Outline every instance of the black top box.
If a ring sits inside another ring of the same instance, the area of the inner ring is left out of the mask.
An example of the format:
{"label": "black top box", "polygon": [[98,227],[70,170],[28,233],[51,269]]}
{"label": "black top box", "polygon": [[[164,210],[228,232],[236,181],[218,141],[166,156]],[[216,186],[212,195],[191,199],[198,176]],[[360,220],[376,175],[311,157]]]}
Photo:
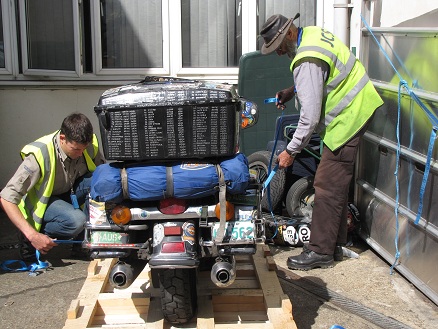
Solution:
{"label": "black top box", "polygon": [[240,117],[239,113],[243,105],[233,85],[210,82],[181,79],[156,77],[146,77],[144,81],[107,90],[103,93],[94,109],[98,117],[104,153],[107,160],[129,161],[198,158],[213,158],[231,156],[237,153],[238,148]]}

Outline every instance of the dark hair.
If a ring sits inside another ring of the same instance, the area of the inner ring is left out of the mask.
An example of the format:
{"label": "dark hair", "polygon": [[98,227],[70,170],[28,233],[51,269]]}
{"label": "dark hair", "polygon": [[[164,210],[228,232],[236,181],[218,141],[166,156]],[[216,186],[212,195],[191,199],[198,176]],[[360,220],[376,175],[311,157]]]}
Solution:
{"label": "dark hair", "polygon": [[65,135],[67,141],[71,142],[75,142],[81,144],[88,144],[92,142],[93,136],[93,127],[88,117],[81,113],[73,113],[68,116],[64,119],[62,123],[60,132]]}

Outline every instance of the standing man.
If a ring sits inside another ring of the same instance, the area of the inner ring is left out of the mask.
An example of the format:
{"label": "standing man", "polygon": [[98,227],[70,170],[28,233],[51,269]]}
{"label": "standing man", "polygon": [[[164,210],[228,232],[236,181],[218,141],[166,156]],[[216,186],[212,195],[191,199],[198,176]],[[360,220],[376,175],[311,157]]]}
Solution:
{"label": "standing man", "polygon": [[286,54],[292,61],[290,67],[296,85],[276,93],[278,108],[284,109],[284,104],[296,96],[296,102],[301,106],[298,126],[286,150],[278,155],[279,169],[292,165],[295,156],[306,146],[314,131],[319,134],[324,143],[321,160],[314,179],[315,196],[312,217],[312,228],[309,244],[304,247],[301,255],[288,257],[287,266],[292,269],[307,270],[319,267],[324,268],[332,266],[335,259],[342,260],[342,247],[347,241],[347,207],[349,186],[353,175],[355,160],[360,139],[365,132],[374,111],[384,103],[369,78],[363,65],[339,39],[327,30],[314,26],[299,28],[292,23],[299,15],[298,13],[293,20],[280,15],[273,15],[265,22],[260,33],[264,40],[261,50],[262,54],[276,53],[281,56]]}
{"label": "standing man", "polygon": [[91,173],[95,170],[96,166],[105,162],[99,150],[97,137],[93,133],[92,124],[84,114],[74,113],[63,119],[61,129],[36,141],[25,146],[21,151],[23,161],[0,195],[0,203],[11,221],[23,234],[33,247],[43,254],[47,253],[52,247],[57,245],[55,239],[68,239],[75,238],[83,231],[88,209],[84,204],[89,191],[91,180]]}

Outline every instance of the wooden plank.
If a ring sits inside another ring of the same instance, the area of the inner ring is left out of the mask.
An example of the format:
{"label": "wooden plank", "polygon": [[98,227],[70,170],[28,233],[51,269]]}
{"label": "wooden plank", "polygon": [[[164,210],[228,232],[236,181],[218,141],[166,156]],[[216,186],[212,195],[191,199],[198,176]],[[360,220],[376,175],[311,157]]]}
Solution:
{"label": "wooden plank", "polygon": [[264,297],[263,293],[261,289],[229,289],[227,290],[219,290],[212,292],[212,299],[214,303],[222,304],[231,303],[229,304],[236,303],[264,303]]}
{"label": "wooden plank", "polygon": [[206,294],[211,294],[211,291],[231,288],[232,289],[256,289],[260,287],[260,286],[256,278],[257,277],[246,277],[244,278],[236,278],[236,279],[233,284],[228,287],[224,288],[217,287],[209,278],[209,280],[203,279],[205,280],[198,280],[198,286],[197,290],[201,295]]}
{"label": "wooden plank", "polygon": [[[215,324],[226,323],[247,323],[251,324],[256,323],[264,323],[269,321],[266,311],[251,311],[249,312],[219,312],[215,313]],[[241,326],[241,328],[243,327],[245,326]]]}
{"label": "wooden plank", "polygon": [[242,263],[240,264],[236,264],[236,276],[239,277],[250,277],[255,276],[255,272],[254,265],[250,263]]}
{"label": "wooden plank", "polygon": [[274,256],[266,256],[266,261],[267,267],[269,271],[275,271],[277,268],[277,266],[273,257]]}
{"label": "wooden plank", "polygon": [[72,301],[68,310],[67,311],[67,319],[75,319],[77,318],[77,314],[79,310],[80,305],[80,301],[77,299],[76,299]]}
{"label": "wooden plank", "polygon": [[256,323],[248,323],[240,324],[242,323],[234,324],[216,324],[215,328],[218,329],[279,329],[274,327],[271,323],[266,323],[258,322]]}
{"label": "wooden plank", "polygon": [[262,311],[266,311],[265,305],[264,302],[260,302],[262,303],[223,303],[225,304],[215,303],[213,304],[213,308],[214,312],[232,312],[230,311],[241,312]]}
{"label": "wooden plank", "polygon": [[263,256],[263,257],[267,257],[267,256],[271,255],[271,253],[269,245],[264,244],[263,246],[262,244]]}
{"label": "wooden plank", "polygon": [[144,313],[138,313],[136,314],[132,313],[130,314],[115,314],[95,315],[92,322],[91,326],[103,326],[106,328],[109,324],[114,326],[119,325],[140,325],[145,326],[145,319],[148,315]]}
{"label": "wooden plank", "polygon": [[97,305],[97,299],[104,286],[108,280],[110,270],[115,263],[117,259],[104,259],[106,260],[92,261],[88,268],[88,275],[81,290],[78,295],[79,305],[77,312],[77,317],[74,319],[67,318],[64,329],[77,328],[86,328],[91,324]]}
{"label": "wooden plank", "polygon": [[282,306],[282,297],[284,294],[275,271],[269,271],[264,260],[264,247],[261,245],[257,245],[257,249],[256,254],[252,256],[255,266],[258,280],[264,293],[267,312],[269,319],[274,325],[275,328],[282,328],[295,329],[297,328],[295,322],[291,320],[291,316],[284,312]]}
{"label": "wooden plank", "polygon": [[211,300],[210,296],[207,296],[203,295],[205,296],[198,297],[198,303],[197,324],[197,328],[202,329],[214,329],[215,327],[215,322],[213,309],[212,298]]}
{"label": "wooden plank", "polygon": [[156,328],[156,329],[160,328],[164,328],[165,324],[165,320],[164,320],[161,308],[161,300],[158,298],[152,298],[151,301],[149,310],[148,315],[146,319],[146,323],[148,324],[148,328]]}

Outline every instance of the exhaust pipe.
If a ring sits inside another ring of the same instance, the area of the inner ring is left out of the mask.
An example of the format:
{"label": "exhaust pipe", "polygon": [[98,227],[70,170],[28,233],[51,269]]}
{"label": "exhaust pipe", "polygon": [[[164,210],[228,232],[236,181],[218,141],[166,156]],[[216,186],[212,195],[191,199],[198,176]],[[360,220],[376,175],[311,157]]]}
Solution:
{"label": "exhaust pipe", "polygon": [[234,256],[232,263],[224,261],[219,261],[214,264],[211,271],[211,279],[214,284],[219,287],[227,287],[232,284],[235,280],[236,276],[236,271],[235,267]]}
{"label": "exhaust pipe", "polygon": [[112,269],[109,275],[109,281],[110,285],[114,288],[121,289],[125,289],[129,287],[132,283],[134,279],[134,271],[132,266],[126,263],[119,261]]}

